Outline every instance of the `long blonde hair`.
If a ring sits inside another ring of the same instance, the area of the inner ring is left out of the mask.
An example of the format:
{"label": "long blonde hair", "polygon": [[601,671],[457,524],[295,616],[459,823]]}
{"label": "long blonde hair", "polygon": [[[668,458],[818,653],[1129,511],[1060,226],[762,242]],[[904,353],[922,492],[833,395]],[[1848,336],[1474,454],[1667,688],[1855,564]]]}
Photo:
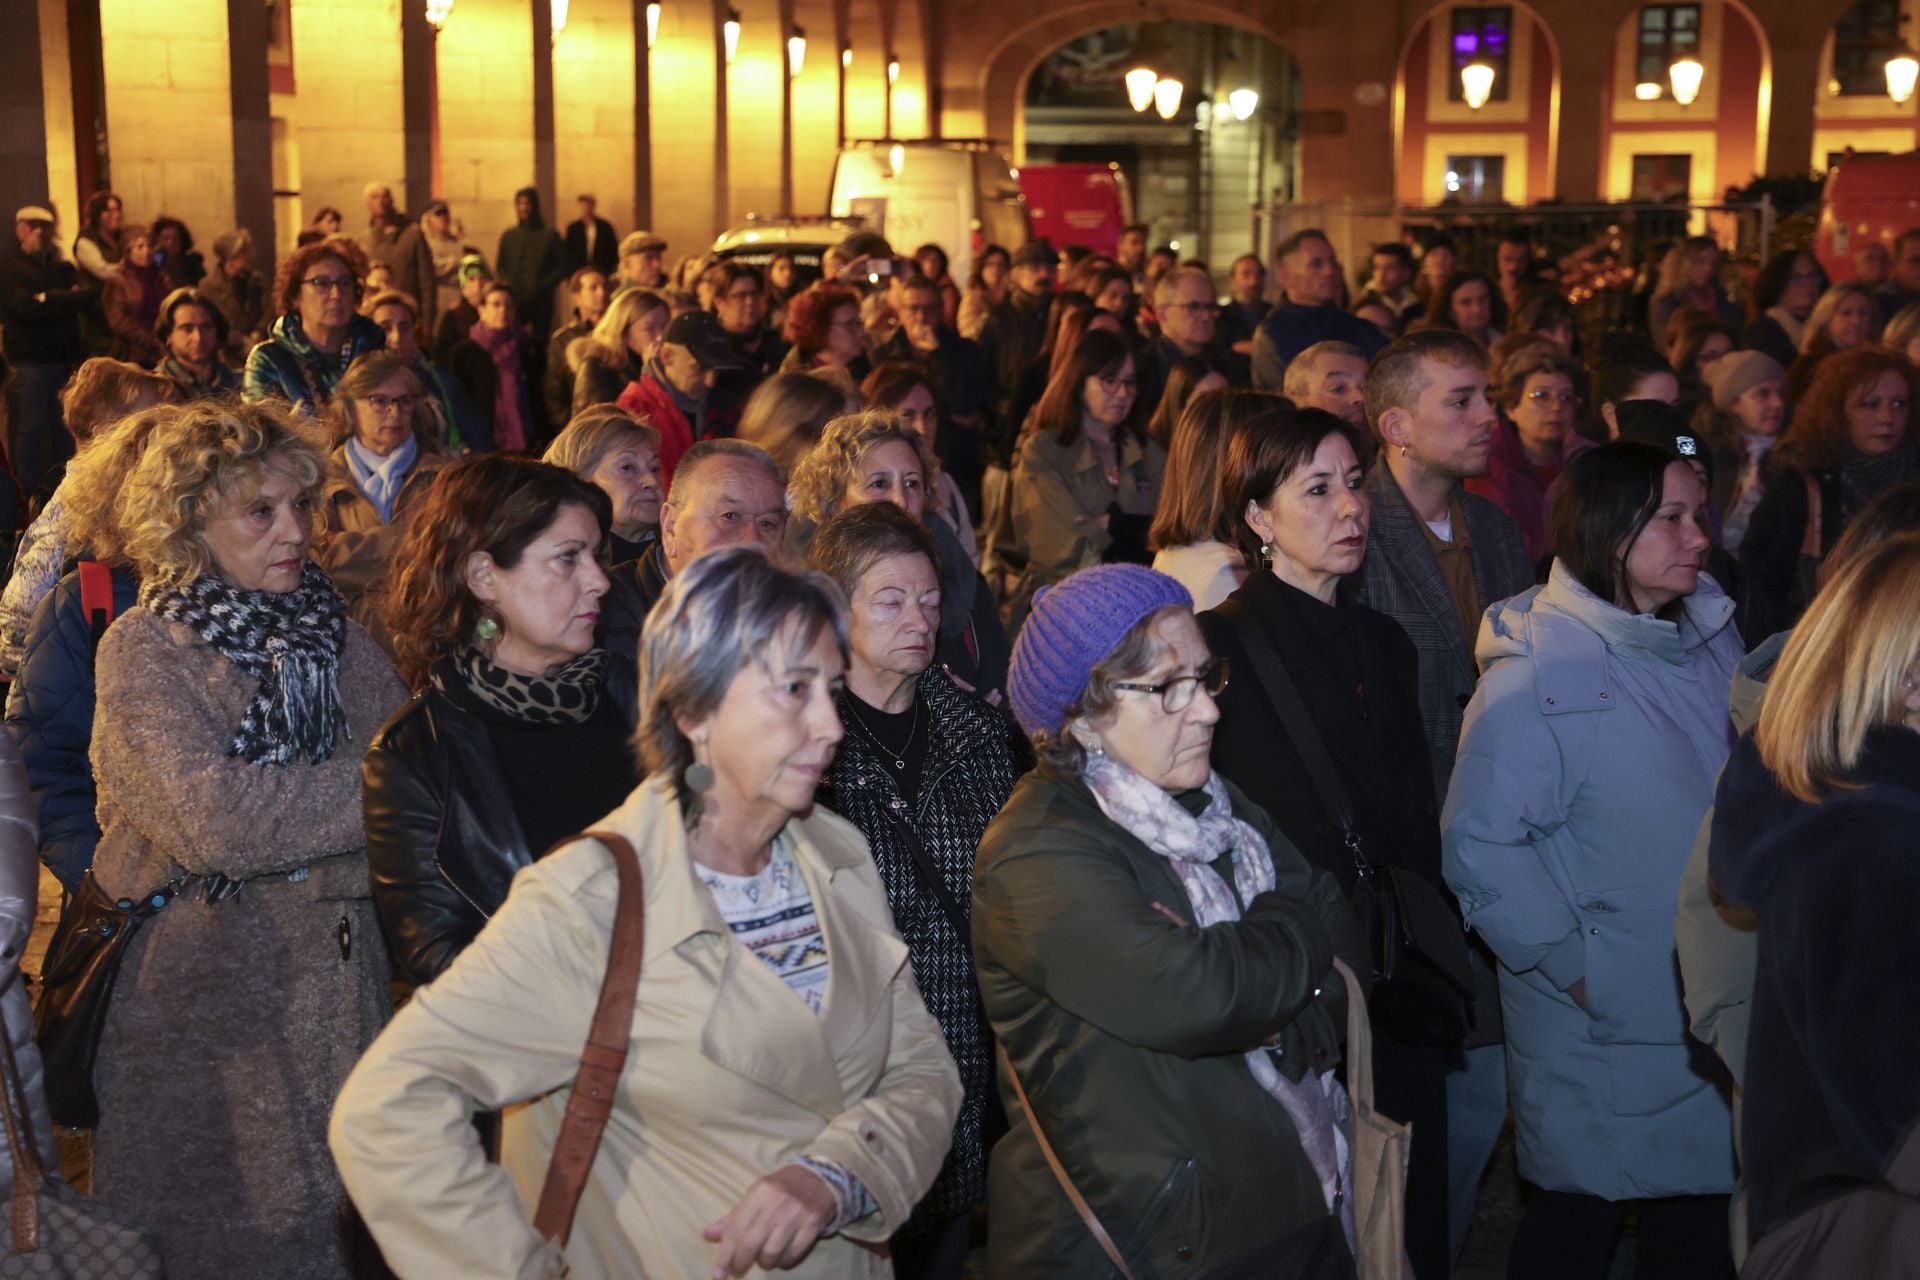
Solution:
{"label": "long blonde hair", "polygon": [[1754,739],[1762,760],[1783,790],[1805,802],[1818,804],[1823,791],[1850,788],[1845,776],[1856,768],[1869,730],[1905,719],[1904,701],[1920,659],[1920,534],[1906,534],[1866,547],[1847,561],[1822,587],[1795,629],[1769,683]]}

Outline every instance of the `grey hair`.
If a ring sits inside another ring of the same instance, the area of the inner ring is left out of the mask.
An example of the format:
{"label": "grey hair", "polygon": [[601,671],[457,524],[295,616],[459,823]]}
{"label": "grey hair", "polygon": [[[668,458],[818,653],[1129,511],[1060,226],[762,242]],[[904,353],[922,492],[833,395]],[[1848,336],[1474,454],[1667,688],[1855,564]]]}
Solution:
{"label": "grey hair", "polygon": [[660,446],[660,433],[649,422],[614,404],[590,406],[574,416],[548,446],[542,457],[543,461],[563,467],[583,479],[588,479],[610,453],[621,447],[639,443],[657,454]]}
{"label": "grey hair", "polygon": [[695,443],[682,454],[675,469],[672,485],[663,502],[678,509],[684,504],[685,486],[690,483],[694,475],[711,461],[724,458],[734,459],[762,468],[775,485],[784,491],[785,481],[776,462],[768,452],[755,444],[732,437],[719,437]]}
{"label": "grey hair", "polygon": [[717,710],[734,679],[751,663],[759,662],[787,628],[796,627],[798,643],[810,647],[827,627],[845,661],[849,645],[846,602],[838,586],[823,573],[782,570],[755,547],[731,546],[702,555],[674,574],[644,623],[639,649],[639,718],[634,741],[646,774],[672,777],[683,806],[692,800],[682,777],[695,756],[679,722],[704,720]]}
{"label": "grey hair", "polygon": [[1327,340],[1312,345],[1300,352],[1288,365],[1284,376],[1282,394],[1298,406],[1311,394],[1310,380],[1317,371],[1318,363],[1322,358],[1333,355],[1351,356],[1365,361],[1364,353],[1352,344],[1336,340]]}
{"label": "grey hair", "polygon": [[1178,287],[1183,281],[1196,280],[1206,285],[1210,295],[1213,290],[1213,280],[1207,272],[1196,267],[1182,266],[1163,274],[1155,284],[1153,300],[1156,309],[1167,305],[1171,302]]}

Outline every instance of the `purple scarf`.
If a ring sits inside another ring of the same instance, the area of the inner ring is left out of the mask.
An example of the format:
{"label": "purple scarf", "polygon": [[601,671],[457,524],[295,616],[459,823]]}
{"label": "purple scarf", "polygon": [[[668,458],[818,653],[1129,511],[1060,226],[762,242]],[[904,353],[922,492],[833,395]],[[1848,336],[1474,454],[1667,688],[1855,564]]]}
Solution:
{"label": "purple scarf", "polygon": [[530,409],[527,394],[525,365],[522,356],[525,339],[518,327],[496,330],[477,323],[469,332],[468,337],[488,352],[494,362],[498,379],[494,418],[494,446],[505,451],[525,451],[530,441],[529,419]]}

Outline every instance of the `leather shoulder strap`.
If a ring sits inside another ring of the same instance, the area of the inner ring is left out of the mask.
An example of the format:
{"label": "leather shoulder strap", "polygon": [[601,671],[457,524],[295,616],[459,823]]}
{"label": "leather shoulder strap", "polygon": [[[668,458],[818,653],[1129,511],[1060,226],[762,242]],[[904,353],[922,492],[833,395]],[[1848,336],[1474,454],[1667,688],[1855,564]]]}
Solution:
{"label": "leather shoulder strap", "polygon": [[541,1192],[533,1225],[543,1236],[565,1246],[578,1202],[587,1182],[628,1055],[644,941],[644,899],[642,874],[635,850],[627,839],[610,831],[594,830],[555,845],[556,850],[578,838],[599,841],[613,857],[620,883],[607,967],[589,1034]]}
{"label": "leather shoulder strap", "polygon": [[1350,836],[1356,829],[1354,808],[1350,793],[1333,765],[1320,734],[1270,641],[1249,613],[1240,609],[1221,609],[1220,614],[1228,619],[1248,658],[1256,684],[1261,688],[1302,760],[1328,816],[1340,830]]}
{"label": "leather shoulder strap", "polygon": [[1033,1111],[1024,1088],[1003,1044],[996,1044],[1001,1066],[1006,1073],[1022,1111],[1050,1169],[1072,1206],[1123,1280],[1137,1280],[1112,1239],[1070,1178],[1048,1140]]}

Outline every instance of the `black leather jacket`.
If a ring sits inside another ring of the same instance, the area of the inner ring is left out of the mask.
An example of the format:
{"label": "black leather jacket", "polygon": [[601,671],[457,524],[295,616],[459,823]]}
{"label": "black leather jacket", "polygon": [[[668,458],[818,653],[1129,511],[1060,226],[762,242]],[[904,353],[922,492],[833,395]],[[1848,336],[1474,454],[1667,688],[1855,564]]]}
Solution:
{"label": "black leather jacket", "polygon": [[[513,809],[484,722],[431,685],[401,708],[375,737],[363,762],[363,801],[373,893],[390,954],[400,978],[413,986],[425,985],[446,968],[504,902],[514,874],[546,851],[528,849],[520,819]],[[630,722],[634,716],[637,676],[632,663],[617,659],[609,665],[607,692]]]}

